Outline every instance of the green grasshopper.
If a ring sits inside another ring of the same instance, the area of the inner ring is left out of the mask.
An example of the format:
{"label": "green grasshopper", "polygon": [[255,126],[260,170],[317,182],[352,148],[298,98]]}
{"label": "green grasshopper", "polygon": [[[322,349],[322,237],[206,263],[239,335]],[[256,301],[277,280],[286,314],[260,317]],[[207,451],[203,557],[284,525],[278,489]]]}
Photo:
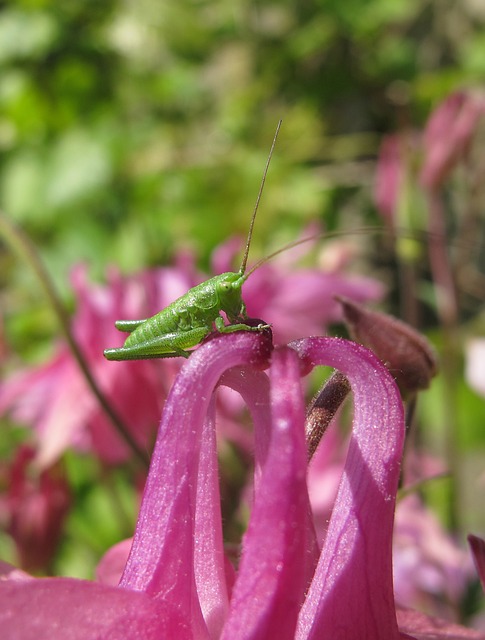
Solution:
{"label": "green grasshopper", "polygon": [[[128,360],[177,357],[189,357],[190,353],[187,349],[198,345],[213,329],[213,324],[219,333],[230,333],[238,331],[261,331],[270,327],[266,323],[251,327],[243,322],[247,318],[246,307],[242,299],[242,286],[249,276],[260,263],[246,274],[246,267],[255,219],[269,166],[281,124],[281,119],[277,127],[268,157],[250,224],[245,250],[239,271],[220,274],[194,287],[161,311],[148,319],[115,321],[115,326],[118,330],[130,333],[122,347],[104,350],[104,356],[109,360]],[[226,325],[220,311],[224,311],[231,324]]]}

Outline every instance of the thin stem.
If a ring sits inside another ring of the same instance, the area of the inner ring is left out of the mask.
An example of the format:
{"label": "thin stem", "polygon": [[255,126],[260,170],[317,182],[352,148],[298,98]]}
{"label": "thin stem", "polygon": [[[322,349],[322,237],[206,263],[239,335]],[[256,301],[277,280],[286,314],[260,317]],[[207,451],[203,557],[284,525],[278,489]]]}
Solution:
{"label": "thin stem", "polygon": [[30,239],[21,228],[8,219],[6,215],[0,211],[0,232],[12,248],[32,269],[36,275],[49,302],[58,320],[59,324],[73,356],[79,367],[90,389],[120,436],[130,448],[142,464],[147,467],[149,463],[149,457],[134,439],[126,425],[101,390],[91,371],[87,362],[71,330],[70,323],[70,318],[55,288],[54,284],[37,251]]}
{"label": "thin stem", "polygon": [[332,420],[351,389],[349,381],[341,372],[335,371],[327,381],[311,402],[308,408],[305,424],[305,429],[309,460],[311,459],[329,425]]}
{"label": "thin stem", "polygon": [[446,432],[447,461],[449,465],[452,480],[450,484],[449,509],[450,524],[455,530],[459,529],[459,509],[458,504],[460,491],[458,470],[456,420],[457,411],[456,402],[457,372],[459,367],[458,356],[458,306],[457,295],[454,278],[447,251],[445,237],[444,212],[441,192],[433,190],[428,193],[429,225],[431,233],[429,243],[429,257],[432,276],[436,293],[437,311],[443,330],[444,342],[441,360],[444,389],[443,403],[444,409],[444,424]]}

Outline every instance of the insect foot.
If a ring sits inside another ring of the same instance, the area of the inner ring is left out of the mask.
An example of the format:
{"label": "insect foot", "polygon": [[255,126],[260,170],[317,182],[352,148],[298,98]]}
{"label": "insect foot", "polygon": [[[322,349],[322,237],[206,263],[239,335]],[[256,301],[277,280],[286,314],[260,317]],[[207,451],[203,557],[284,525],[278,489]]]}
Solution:
{"label": "insect foot", "polygon": [[271,325],[258,318],[245,318],[241,322],[235,325],[224,325],[225,330],[220,332],[219,328],[212,332],[203,340],[201,344],[215,339],[225,333],[233,333],[240,331],[261,332],[272,346],[273,336],[271,328]]}
{"label": "insect foot", "polygon": [[272,325],[267,323],[261,319],[257,318],[245,318],[242,324],[247,326],[246,330],[255,331],[269,331],[272,339],[272,334],[271,327]]}

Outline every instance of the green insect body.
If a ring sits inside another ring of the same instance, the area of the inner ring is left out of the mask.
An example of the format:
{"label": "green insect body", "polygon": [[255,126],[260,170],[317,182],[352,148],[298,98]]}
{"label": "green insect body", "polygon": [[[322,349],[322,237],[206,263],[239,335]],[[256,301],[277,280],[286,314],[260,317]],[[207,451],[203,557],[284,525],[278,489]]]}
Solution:
{"label": "green insect body", "polygon": [[[241,273],[228,272],[214,277],[194,287],[157,314],[147,319],[131,321],[119,321],[114,324],[119,330],[130,332],[122,348],[105,350],[104,355],[109,360],[123,360],[173,357],[178,356],[188,357],[191,353],[185,349],[195,346],[211,332],[214,323],[217,330],[223,334],[241,330],[260,331],[269,325],[260,325],[252,328],[243,322],[246,317],[246,309],[241,296],[241,289],[246,277]],[[221,311],[225,313],[231,324],[225,326]]]}
{"label": "green insect body", "polygon": [[[250,326],[243,322],[247,317],[245,304],[242,299],[242,286],[249,276],[262,262],[245,274],[254,223],[267,172],[281,123],[280,121],[276,130],[253,213],[241,266],[238,272],[227,272],[214,277],[194,287],[161,311],[148,319],[136,320],[123,320],[115,322],[116,329],[130,333],[122,347],[104,350],[104,356],[109,360],[127,360],[174,357],[179,356],[188,357],[191,352],[186,350],[198,345],[213,329],[213,324],[219,333],[229,333],[237,331],[262,331],[270,326],[265,324]],[[231,324],[225,325],[221,312],[225,313]]]}

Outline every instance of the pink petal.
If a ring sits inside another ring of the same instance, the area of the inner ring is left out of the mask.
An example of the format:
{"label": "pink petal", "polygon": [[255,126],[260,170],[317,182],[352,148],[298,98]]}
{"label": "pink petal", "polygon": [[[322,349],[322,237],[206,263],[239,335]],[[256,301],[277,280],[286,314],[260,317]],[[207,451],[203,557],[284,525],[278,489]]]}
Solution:
{"label": "pink petal", "polygon": [[101,559],[96,568],[96,580],[103,584],[115,586],[119,583],[133,542],[132,537],[117,543],[106,552]]}
{"label": "pink petal", "polygon": [[269,445],[266,458],[262,464],[262,477],[258,483],[252,515],[244,541],[244,550],[232,597],[229,617],[224,627],[223,639],[293,639],[299,610],[308,578],[307,563],[309,542],[307,529],[309,508],[309,502],[306,486],[307,451],[304,436],[304,411],[300,381],[299,361],[291,350],[285,349],[273,353],[271,367],[271,397],[272,419]]}
{"label": "pink petal", "polygon": [[74,579],[50,578],[27,581],[0,581],[0,626],[2,638],[13,640],[94,640],[159,640],[163,638],[193,639],[190,628],[180,613],[163,602],[156,602],[144,594],[122,589]]}
{"label": "pink petal", "polygon": [[369,351],[357,344],[342,340],[325,338],[309,338],[292,344],[302,358],[312,364],[324,364],[337,368],[349,378],[354,396],[354,425],[345,467],[321,556],[311,587],[301,612],[297,639],[326,637],[365,638],[388,640],[399,637],[396,620],[392,580],[392,527],[404,432],[404,425],[402,404],[396,385],[379,360]]}
{"label": "pink petal", "polygon": [[476,132],[479,120],[485,112],[485,102],[482,95],[469,92],[459,91],[448,96],[433,112],[426,126],[425,137],[425,145],[426,157],[421,173],[421,183],[429,189],[436,189],[445,181],[459,160],[466,155],[473,137]]}
{"label": "pink petal", "polygon": [[[213,431],[205,421],[213,391],[223,371],[229,367],[244,364],[253,364],[263,367],[268,354],[266,338],[259,334],[240,332],[212,340],[201,346],[184,365],[175,382],[166,404],[153,456],[131,553],[120,585],[136,590],[144,591],[177,607],[192,619],[194,632],[202,637],[207,636],[207,629],[201,613],[201,606],[207,616],[207,607],[220,608],[209,616],[217,621],[224,615],[227,599],[221,536],[219,530],[215,535],[213,548],[208,550],[214,555],[204,566],[212,566],[214,571],[210,578],[211,594],[208,590],[207,580],[202,584],[196,581],[198,572],[204,573],[204,567],[194,567],[194,559],[201,558],[194,550],[194,540],[199,543],[207,528],[220,529],[219,492],[217,477],[211,465],[216,465]],[[204,492],[210,492],[199,507],[197,500]],[[199,602],[199,597],[203,600],[210,597],[211,603]],[[223,338],[225,348],[220,347]],[[205,480],[201,484],[200,473]]]}
{"label": "pink petal", "polygon": [[377,209],[388,222],[393,222],[396,216],[399,196],[405,169],[402,150],[403,142],[399,136],[393,135],[384,137],[379,153],[376,170],[376,174],[374,190],[374,199]]}
{"label": "pink petal", "polygon": [[383,286],[373,279],[337,273],[326,273],[315,270],[299,270],[293,273],[278,271],[273,266],[265,265],[253,274],[244,286],[244,295],[249,316],[260,318],[275,326],[275,342],[281,344],[299,337],[321,333],[329,323],[340,319],[342,314],[340,309],[334,298],[336,294],[347,296],[357,301],[362,301],[378,299],[383,295]]}

